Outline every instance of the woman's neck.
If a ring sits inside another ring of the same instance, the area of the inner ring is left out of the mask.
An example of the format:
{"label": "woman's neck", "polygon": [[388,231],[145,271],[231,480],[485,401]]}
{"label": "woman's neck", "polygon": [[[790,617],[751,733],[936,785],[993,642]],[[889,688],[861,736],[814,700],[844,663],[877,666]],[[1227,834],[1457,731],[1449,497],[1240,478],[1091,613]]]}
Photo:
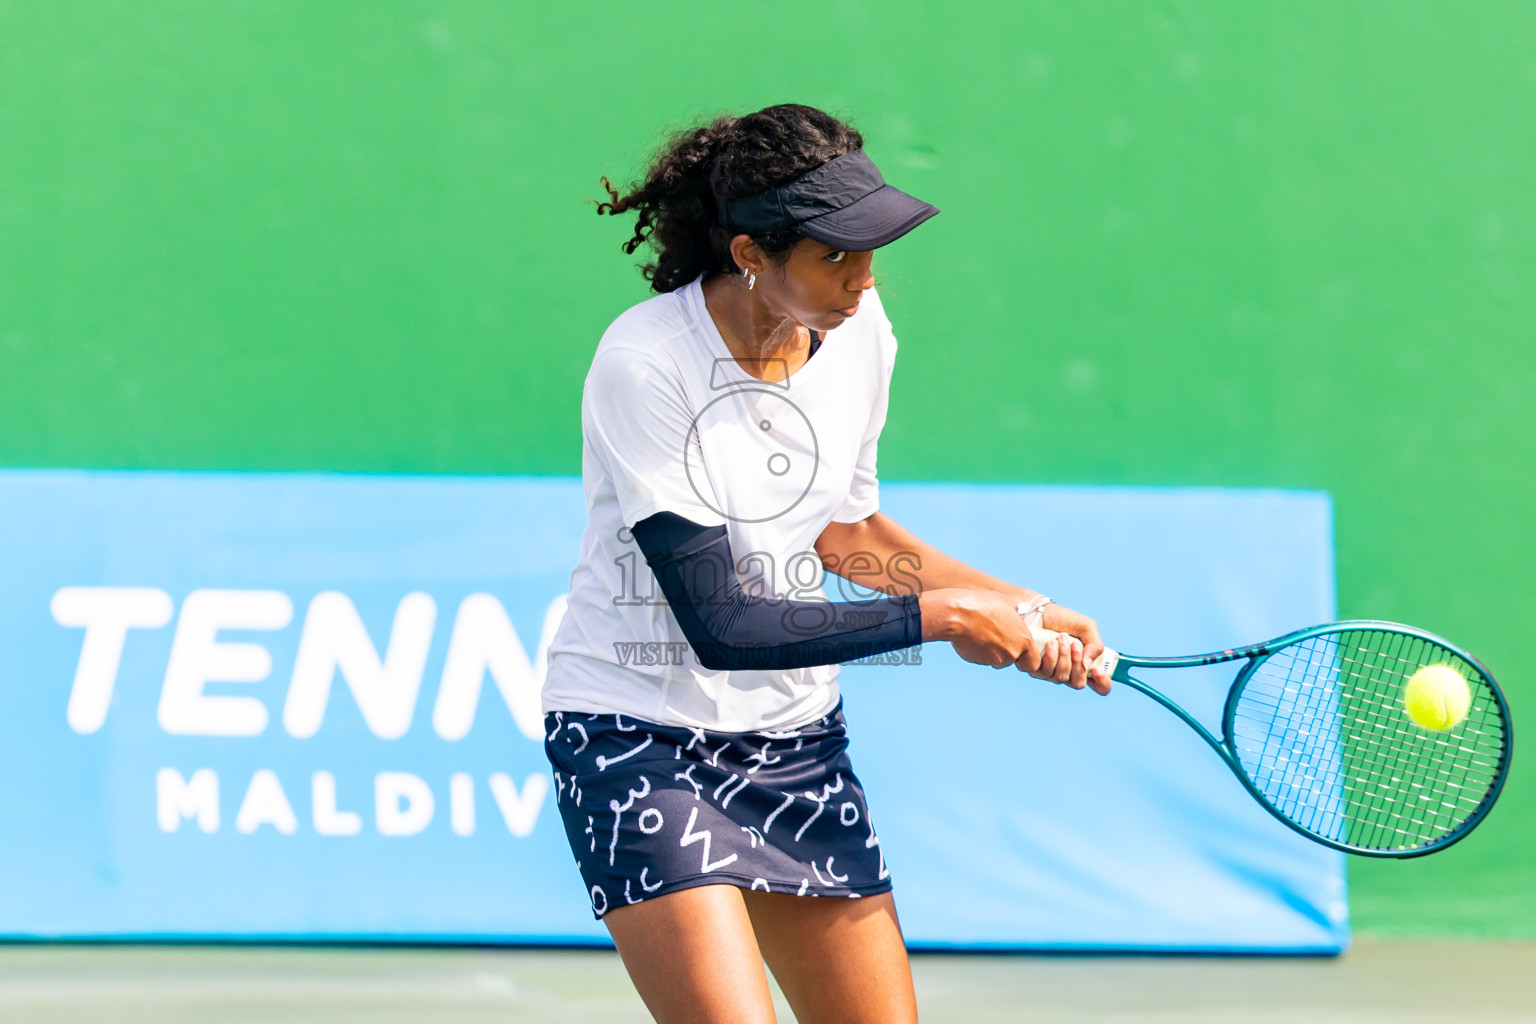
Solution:
{"label": "woman's neck", "polygon": [[760,380],[775,382],[784,380],[804,366],[810,355],[810,332],[791,318],[775,314],[733,275],[720,275],[706,281],[703,286],[706,307],[729,351],[743,371]]}

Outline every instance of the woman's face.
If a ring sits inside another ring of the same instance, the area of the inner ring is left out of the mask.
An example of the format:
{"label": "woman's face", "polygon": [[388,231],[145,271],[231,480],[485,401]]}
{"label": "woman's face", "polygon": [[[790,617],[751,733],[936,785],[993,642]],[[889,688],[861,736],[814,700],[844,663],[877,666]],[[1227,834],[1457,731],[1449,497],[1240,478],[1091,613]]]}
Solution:
{"label": "woman's face", "polygon": [[786,262],[779,268],[770,266],[758,277],[756,289],[763,292],[762,300],[777,313],[790,318],[809,329],[824,333],[838,327],[856,312],[863,292],[874,285],[872,251],[854,252],[840,250],[804,237],[790,253]]}

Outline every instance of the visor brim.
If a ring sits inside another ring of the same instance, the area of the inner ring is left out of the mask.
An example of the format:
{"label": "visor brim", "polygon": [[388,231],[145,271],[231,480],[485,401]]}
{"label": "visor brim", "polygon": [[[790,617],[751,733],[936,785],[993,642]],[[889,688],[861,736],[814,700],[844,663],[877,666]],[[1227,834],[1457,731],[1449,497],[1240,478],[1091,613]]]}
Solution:
{"label": "visor brim", "polygon": [[887,184],[849,205],[800,223],[795,227],[807,237],[842,250],[855,251],[873,250],[894,241],[940,212],[938,208],[907,194]]}

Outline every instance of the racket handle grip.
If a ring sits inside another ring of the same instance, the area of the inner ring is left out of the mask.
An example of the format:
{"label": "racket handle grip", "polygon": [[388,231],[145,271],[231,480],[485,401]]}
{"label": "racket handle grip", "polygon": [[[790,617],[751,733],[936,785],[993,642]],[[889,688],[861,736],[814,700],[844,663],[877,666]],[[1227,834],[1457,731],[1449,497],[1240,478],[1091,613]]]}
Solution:
{"label": "racket handle grip", "polygon": [[[1101,670],[1106,677],[1112,677],[1120,657],[1119,653],[1105,646],[1099,657],[1092,666]],[[1045,628],[1030,624],[1029,628],[1037,644],[1043,645],[1061,634]],[[1076,637],[1068,637],[1068,641],[1072,643],[1081,643]]]}

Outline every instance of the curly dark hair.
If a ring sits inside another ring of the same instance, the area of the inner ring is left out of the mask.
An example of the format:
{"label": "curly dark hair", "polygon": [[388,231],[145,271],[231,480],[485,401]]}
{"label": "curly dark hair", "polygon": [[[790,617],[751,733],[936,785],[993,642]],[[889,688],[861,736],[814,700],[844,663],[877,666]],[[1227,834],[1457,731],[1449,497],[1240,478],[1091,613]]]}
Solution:
{"label": "curly dark hair", "polygon": [[[600,180],[611,201],[596,204],[599,215],[639,211],[634,234],[621,248],[630,255],[648,241],[657,253],[654,260],[644,263],[640,270],[657,294],[675,291],[700,275],[739,271],[728,248],[734,234],[721,225],[720,209],[729,201],[758,194],[795,179],[833,159],[863,147],[862,134],[840,120],[814,107],[783,103],[740,117],[724,115],[707,124],[674,133],[658,152],[642,182],[622,196],[605,176]],[[785,231],[751,237],[773,261],[782,262],[802,236],[797,232]]]}

